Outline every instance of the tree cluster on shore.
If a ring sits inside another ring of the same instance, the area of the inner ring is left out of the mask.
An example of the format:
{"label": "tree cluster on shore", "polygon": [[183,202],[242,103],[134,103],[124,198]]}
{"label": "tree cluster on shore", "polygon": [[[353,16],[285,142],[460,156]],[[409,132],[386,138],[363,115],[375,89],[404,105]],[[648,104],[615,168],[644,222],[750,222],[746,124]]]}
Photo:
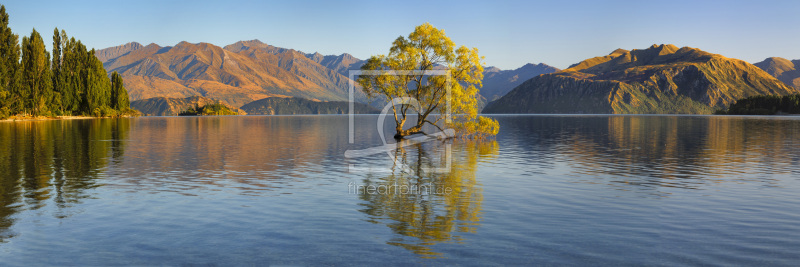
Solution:
{"label": "tree cluster on shore", "polygon": [[770,95],[754,96],[738,100],[726,110],[719,110],[714,114],[741,115],[765,115],[788,114],[800,114],[800,94],[793,94],[795,95],[778,96]]}
{"label": "tree cluster on shore", "polygon": [[193,108],[188,109],[179,113],[179,116],[215,116],[234,115],[238,115],[238,113],[229,109],[229,108],[224,105],[220,103],[212,103],[214,104],[209,104],[202,106],[197,105]]}
{"label": "tree cluster on shore", "polygon": [[73,37],[68,37],[64,30],[55,29],[53,35],[52,52],[46,50],[44,40],[34,28],[29,36],[23,36],[20,46],[18,35],[13,33],[9,27],[9,17],[4,6],[0,6],[0,119],[16,115],[27,116],[64,116],[75,115],[98,116],[123,116],[137,113],[129,107],[128,91],[124,88],[121,76],[115,72],[109,76],[100,60],[96,58],[94,49],[88,50],[86,46]]}

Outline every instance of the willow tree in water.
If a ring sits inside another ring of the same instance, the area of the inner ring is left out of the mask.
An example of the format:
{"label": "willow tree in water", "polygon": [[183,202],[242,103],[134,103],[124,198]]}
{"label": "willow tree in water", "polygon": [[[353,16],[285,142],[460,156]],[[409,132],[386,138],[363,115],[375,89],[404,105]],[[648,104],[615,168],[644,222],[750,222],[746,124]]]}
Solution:
{"label": "willow tree in water", "polygon": [[[426,134],[423,130],[423,126],[430,124],[442,131],[441,125],[453,129],[462,137],[473,137],[480,138],[496,135],[500,129],[497,121],[477,115],[478,88],[482,86],[483,70],[477,48],[458,47],[446,36],[444,31],[426,23],[419,26],[407,37],[401,36],[394,41],[388,55],[379,55],[370,57],[361,70],[372,72],[358,77],[357,81],[369,97],[384,96],[392,103],[392,111],[396,124],[396,139],[415,134]],[[405,128],[407,115],[417,114],[416,124]],[[446,116],[429,116],[436,113],[441,114],[449,113],[453,115],[449,121],[445,120]]]}

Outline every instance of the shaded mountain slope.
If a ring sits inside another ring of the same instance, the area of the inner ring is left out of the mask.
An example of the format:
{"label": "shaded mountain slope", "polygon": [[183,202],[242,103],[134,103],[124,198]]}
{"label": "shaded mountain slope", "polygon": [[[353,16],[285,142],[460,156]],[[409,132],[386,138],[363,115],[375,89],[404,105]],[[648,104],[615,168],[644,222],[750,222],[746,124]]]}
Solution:
{"label": "shaded mountain slope", "polygon": [[[279,97],[272,97],[255,101],[241,107],[248,115],[284,115],[307,114],[349,114],[349,102],[339,101],[330,101],[324,102],[307,100],[307,99],[291,97],[287,98]],[[377,109],[362,103],[354,103],[354,114],[374,114],[381,112]]]}
{"label": "shaded mountain slope", "polygon": [[530,63],[514,70],[502,70],[492,67],[485,68],[484,73],[483,86],[479,91],[481,96],[490,101],[495,100],[506,94],[514,88],[533,77],[543,74],[551,73],[559,71],[559,69],[542,63],[536,64],[530,64]]}

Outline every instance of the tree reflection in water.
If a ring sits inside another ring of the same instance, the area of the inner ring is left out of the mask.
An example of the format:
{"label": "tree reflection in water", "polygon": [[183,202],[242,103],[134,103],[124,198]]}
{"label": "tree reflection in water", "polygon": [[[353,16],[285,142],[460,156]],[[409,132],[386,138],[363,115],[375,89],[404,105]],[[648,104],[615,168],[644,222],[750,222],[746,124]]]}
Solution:
{"label": "tree reflection in water", "polygon": [[78,204],[83,199],[91,197],[87,190],[99,186],[95,179],[101,174],[110,161],[117,161],[123,156],[124,142],[127,138],[131,123],[130,119],[90,119],[84,120],[31,121],[0,123],[0,242],[4,242],[15,235],[7,230],[14,224],[14,215],[24,210],[37,210],[50,205],[55,207],[53,216],[60,218],[69,216],[65,208]]}
{"label": "tree reflection in water", "polygon": [[[474,233],[480,224],[483,198],[481,185],[476,178],[476,172],[481,161],[490,160],[497,156],[499,149],[497,141],[453,141],[451,148],[451,167],[449,172],[435,172],[446,163],[446,146],[437,142],[431,142],[399,147],[394,151],[396,162],[389,176],[368,175],[363,181],[363,187],[357,192],[363,201],[361,212],[367,214],[370,222],[386,225],[397,235],[386,243],[403,247],[425,258],[436,258],[444,256],[432,248],[436,244],[450,242],[465,242],[464,233]],[[412,171],[403,171],[402,165],[408,166]],[[368,188],[384,189],[370,192]]]}

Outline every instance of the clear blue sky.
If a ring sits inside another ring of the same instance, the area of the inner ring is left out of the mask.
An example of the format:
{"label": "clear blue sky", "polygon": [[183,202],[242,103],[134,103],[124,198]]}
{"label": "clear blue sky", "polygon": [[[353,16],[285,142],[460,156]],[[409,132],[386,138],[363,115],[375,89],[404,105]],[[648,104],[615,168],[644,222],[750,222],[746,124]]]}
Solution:
{"label": "clear blue sky", "polygon": [[505,69],[517,68],[527,63],[545,63],[561,68],[589,57],[607,54],[617,48],[645,48],[653,44],[670,43],[680,46],[690,46],[755,63],[771,55],[800,60],[800,1],[496,1],[274,1],[138,1],[12,1],[3,3],[11,17],[11,26],[16,34],[28,35],[34,27],[49,41],[56,26],[97,49],[118,45],[133,41],[171,46],[181,41],[206,42],[222,46],[241,40],[257,39],[276,46],[326,54],[340,54],[346,52],[363,59],[371,55],[386,53],[395,37],[409,34],[416,25],[428,22],[444,30],[456,44],[477,47],[487,63]]}

